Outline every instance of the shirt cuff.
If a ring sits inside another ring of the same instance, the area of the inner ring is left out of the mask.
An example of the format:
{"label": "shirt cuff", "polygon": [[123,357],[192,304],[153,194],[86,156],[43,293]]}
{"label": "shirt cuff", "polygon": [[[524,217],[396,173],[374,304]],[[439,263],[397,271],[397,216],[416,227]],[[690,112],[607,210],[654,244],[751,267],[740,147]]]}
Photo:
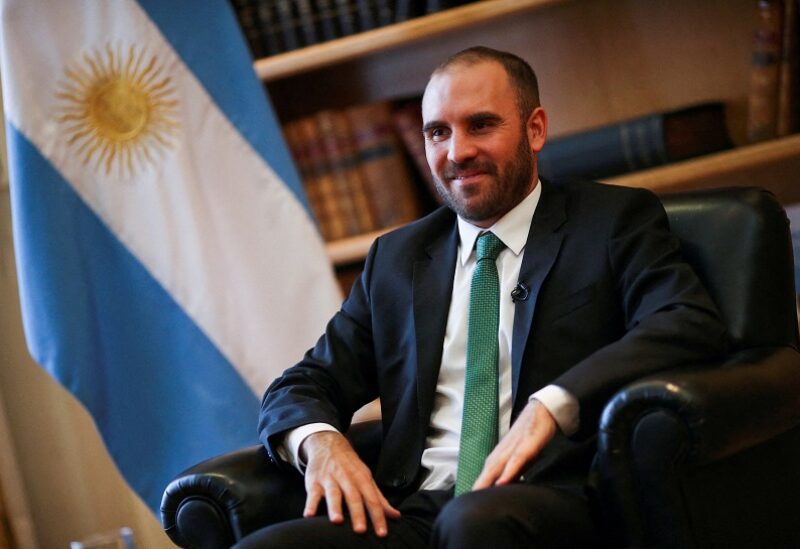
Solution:
{"label": "shirt cuff", "polygon": [[277,447],[277,454],[285,461],[296,468],[302,475],[306,465],[305,461],[300,459],[299,451],[302,443],[307,437],[317,432],[330,431],[338,432],[336,428],[329,424],[325,423],[310,423],[288,431],[283,440]]}
{"label": "shirt cuff", "polygon": [[532,394],[529,398],[529,401],[535,399],[545,406],[554,419],[565,436],[570,436],[577,432],[579,428],[579,402],[574,396],[564,389],[556,385],[549,385]]}

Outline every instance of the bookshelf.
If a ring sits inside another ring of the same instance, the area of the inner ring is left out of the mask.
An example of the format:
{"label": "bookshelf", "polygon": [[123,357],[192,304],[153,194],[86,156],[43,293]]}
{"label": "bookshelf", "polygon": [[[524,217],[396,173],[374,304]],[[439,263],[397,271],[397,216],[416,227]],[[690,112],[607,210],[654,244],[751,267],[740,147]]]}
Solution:
{"label": "bookshelf", "polygon": [[[736,149],[708,155],[702,157],[609,179],[604,182],[619,185],[646,188],[658,193],[676,192],[728,186],[751,186],[756,179],[761,186],[768,188],[785,204],[800,202],[800,185],[793,181],[800,172],[800,134],[764,143],[740,147]],[[327,244],[326,249],[334,266],[348,265],[364,258],[374,240],[393,229],[389,228]]]}
{"label": "bookshelf", "polygon": [[[800,135],[754,145],[745,145],[745,124],[755,3],[751,0],[675,0],[669,3],[656,0],[486,0],[398,24],[256,61],[255,70],[267,85],[280,118],[285,121],[326,108],[341,108],[356,104],[421,94],[431,69],[453,52],[478,43],[516,53],[530,62],[540,77],[543,103],[550,117],[550,138],[626,119],[712,100],[724,101],[728,108],[728,127],[737,147],[733,150],[607,180],[611,183],[649,188],[659,193],[721,186],[758,185],[772,190],[784,204],[800,202],[800,192],[790,182],[800,171]],[[327,244],[334,265],[343,266],[359,262],[382,230]]]}
{"label": "bookshelf", "polygon": [[567,1],[568,0],[487,0],[473,3],[392,25],[357,34],[258,60],[253,64],[257,75],[266,83],[301,73],[315,70],[334,64],[370,55],[414,42],[503,17]]}

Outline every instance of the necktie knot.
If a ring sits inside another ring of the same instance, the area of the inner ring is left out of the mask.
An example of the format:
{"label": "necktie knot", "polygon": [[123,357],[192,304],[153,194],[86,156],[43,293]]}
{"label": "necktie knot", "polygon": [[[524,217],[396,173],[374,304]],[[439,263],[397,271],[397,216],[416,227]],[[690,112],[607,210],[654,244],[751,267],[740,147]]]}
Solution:
{"label": "necktie knot", "polygon": [[488,258],[494,261],[505,246],[501,240],[497,236],[490,232],[486,232],[478,238],[476,246],[476,257],[477,261]]}

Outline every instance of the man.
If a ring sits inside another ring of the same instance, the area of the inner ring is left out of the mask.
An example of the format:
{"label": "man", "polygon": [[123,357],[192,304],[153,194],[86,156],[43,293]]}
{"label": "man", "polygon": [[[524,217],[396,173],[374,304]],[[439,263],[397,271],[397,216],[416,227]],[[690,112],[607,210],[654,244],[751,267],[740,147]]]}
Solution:
{"label": "man", "polygon": [[[598,544],[597,531],[584,490],[600,412],[607,399],[627,382],[653,371],[720,354],[726,339],[715,308],[690,268],[683,262],[658,200],[650,192],[588,183],[560,185],[539,180],[536,157],[546,141],[547,123],[533,70],[517,56],[484,48],[471,48],[452,57],[433,72],[422,101],[427,159],[446,207],[377,240],[366,259],[364,273],[314,349],[268,388],[262,407],[260,435],[274,461],[291,463],[305,472],[306,500],[305,517],[268,527],[243,540],[242,547],[426,547],[588,547]],[[354,411],[377,396],[382,400],[383,443],[376,467],[370,472],[343,437]],[[320,514],[323,499],[328,517]]]}

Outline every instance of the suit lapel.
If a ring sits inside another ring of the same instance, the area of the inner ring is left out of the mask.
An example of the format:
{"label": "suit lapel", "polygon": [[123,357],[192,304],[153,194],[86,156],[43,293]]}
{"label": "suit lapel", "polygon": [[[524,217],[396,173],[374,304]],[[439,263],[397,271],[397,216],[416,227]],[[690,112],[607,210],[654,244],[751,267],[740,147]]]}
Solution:
{"label": "suit lapel", "polygon": [[531,224],[518,280],[530,288],[529,299],[516,303],[512,340],[512,403],[516,402],[517,392],[525,348],[528,341],[539,292],[558,255],[563,239],[563,233],[555,232],[566,221],[565,196],[559,188],[543,183],[542,194]]}
{"label": "suit lapel", "polygon": [[452,292],[455,263],[457,258],[458,234],[455,222],[450,224],[451,230],[443,230],[426,249],[424,256],[415,261],[413,277],[413,306],[416,338],[417,368],[416,377],[419,418],[427,425],[432,408],[442,355],[442,350]]}

